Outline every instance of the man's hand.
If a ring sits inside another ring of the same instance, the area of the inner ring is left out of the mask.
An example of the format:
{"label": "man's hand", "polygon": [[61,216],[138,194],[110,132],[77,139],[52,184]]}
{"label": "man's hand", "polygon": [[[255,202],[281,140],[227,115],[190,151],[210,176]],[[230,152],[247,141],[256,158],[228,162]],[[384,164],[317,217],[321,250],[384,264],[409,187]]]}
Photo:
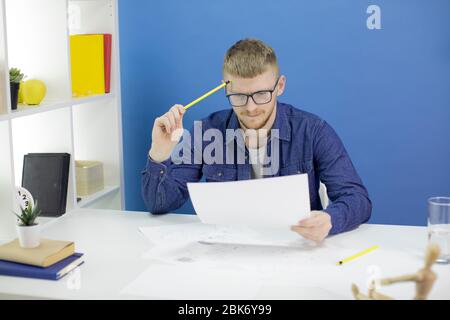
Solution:
{"label": "man's hand", "polygon": [[182,122],[185,111],[182,105],[176,104],[170,110],[161,116],[155,119],[152,131],[152,145],[149,154],[154,161],[161,162],[169,158],[173,150],[181,138],[183,131],[183,124]]}
{"label": "man's hand", "polygon": [[332,227],[330,215],[323,211],[311,211],[311,217],[301,220],[298,225],[291,226],[291,230],[296,232],[308,239],[314,241],[318,243],[322,242],[328,235]]}

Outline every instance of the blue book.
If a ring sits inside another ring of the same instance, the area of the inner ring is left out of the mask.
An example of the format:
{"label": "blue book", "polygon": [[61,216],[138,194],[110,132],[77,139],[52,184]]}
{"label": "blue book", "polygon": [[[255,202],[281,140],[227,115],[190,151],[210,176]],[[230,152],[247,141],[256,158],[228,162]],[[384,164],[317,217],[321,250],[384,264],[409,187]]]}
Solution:
{"label": "blue book", "polygon": [[84,262],[83,255],[82,253],[74,253],[74,254],[46,268],[35,266],[18,263],[2,260],[0,260],[0,275],[23,277],[43,279],[52,280],[57,280],[61,278],[68,273],[80,265]]}

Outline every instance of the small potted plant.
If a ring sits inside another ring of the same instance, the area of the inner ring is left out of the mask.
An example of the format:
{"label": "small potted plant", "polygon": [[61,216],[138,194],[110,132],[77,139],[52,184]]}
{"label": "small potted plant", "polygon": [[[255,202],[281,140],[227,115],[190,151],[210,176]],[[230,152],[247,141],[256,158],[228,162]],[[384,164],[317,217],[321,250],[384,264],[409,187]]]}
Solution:
{"label": "small potted plant", "polygon": [[17,109],[18,95],[20,84],[24,76],[20,69],[15,68],[11,68],[9,71],[10,87],[11,103],[11,107],[13,110]]}
{"label": "small potted plant", "polygon": [[24,248],[34,248],[40,246],[40,225],[36,222],[36,218],[41,214],[41,210],[39,209],[36,200],[36,202],[33,206],[33,203],[29,203],[29,205],[24,208],[21,207],[21,215],[15,214],[18,219],[17,230],[20,246]]}

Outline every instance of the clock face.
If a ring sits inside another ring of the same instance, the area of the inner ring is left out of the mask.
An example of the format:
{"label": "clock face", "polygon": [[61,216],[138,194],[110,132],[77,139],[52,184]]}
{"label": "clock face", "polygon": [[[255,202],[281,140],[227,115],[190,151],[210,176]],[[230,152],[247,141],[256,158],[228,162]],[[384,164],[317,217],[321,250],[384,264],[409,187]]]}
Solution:
{"label": "clock face", "polygon": [[22,187],[16,187],[16,195],[15,193],[16,203],[16,212],[21,212],[21,208],[23,209],[28,208],[31,204],[34,208],[34,200],[30,192],[26,189]]}

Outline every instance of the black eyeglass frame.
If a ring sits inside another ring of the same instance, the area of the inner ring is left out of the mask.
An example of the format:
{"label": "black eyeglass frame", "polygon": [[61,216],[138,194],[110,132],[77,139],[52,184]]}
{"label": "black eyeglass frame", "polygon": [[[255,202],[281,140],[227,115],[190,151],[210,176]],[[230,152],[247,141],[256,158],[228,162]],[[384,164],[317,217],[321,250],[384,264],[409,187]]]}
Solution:
{"label": "black eyeglass frame", "polygon": [[[260,90],[250,94],[238,93],[227,94],[226,97],[227,97],[230,104],[231,105],[234,107],[243,107],[247,105],[248,103],[249,98],[251,97],[253,101],[256,105],[261,105],[266,104],[272,101],[273,96],[273,92],[274,92],[278,84],[279,80],[281,76],[279,76],[272,90]],[[266,93],[264,92],[269,92],[270,94],[270,98],[267,102],[261,103],[257,103],[254,98],[253,95],[260,93]],[[246,96],[246,100],[244,104],[240,105],[233,105],[230,98],[231,96],[235,96],[237,95],[242,96]]]}

